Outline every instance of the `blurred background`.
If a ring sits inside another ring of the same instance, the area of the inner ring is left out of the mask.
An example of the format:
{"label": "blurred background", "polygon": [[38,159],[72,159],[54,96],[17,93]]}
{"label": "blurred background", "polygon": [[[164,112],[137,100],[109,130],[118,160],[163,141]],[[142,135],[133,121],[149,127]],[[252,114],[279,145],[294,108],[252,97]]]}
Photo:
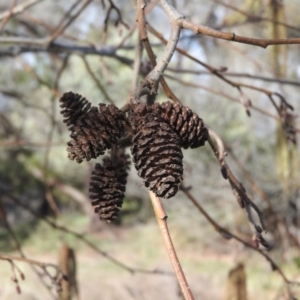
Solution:
{"label": "blurred background", "polygon": [[[5,260],[0,260],[0,299],[145,299],[183,299],[167,256],[147,191],[132,164],[128,179],[125,199],[119,219],[109,225],[99,221],[90,204],[88,189],[91,170],[102,158],[79,164],[67,158],[66,143],[70,140],[69,133],[60,113],[59,99],[63,93],[70,91],[81,94],[96,106],[100,103],[112,103],[121,108],[132,94],[133,65],[139,44],[135,1],[103,0],[86,1],[24,0],[0,0],[0,251],[2,255],[24,256],[41,262],[58,264],[70,271],[69,294],[58,296],[53,285],[41,269],[22,262],[16,262],[27,278],[19,282],[22,293],[18,295],[13,281],[11,265]],[[235,175],[242,182],[251,198],[263,213],[267,229],[266,237],[273,249],[267,253],[278,265],[289,280],[300,280],[299,189],[299,149],[297,138],[300,131],[299,113],[300,103],[300,45],[270,46],[266,49],[255,46],[225,41],[183,30],[178,45],[183,51],[175,53],[165,73],[165,79],[176,96],[202,118],[224,141],[228,153],[227,161]],[[227,241],[211,226],[184,193],[179,192],[174,198],[162,201],[167,213],[170,231],[185,274],[196,299],[290,299],[300,297],[300,286],[290,286],[289,294],[283,279],[263,256],[233,239]],[[192,23],[253,38],[294,38],[300,36],[300,1],[252,0],[194,1],[172,0],[172,4]],[[184,150],[184,185],[216,222],[251,244],[252,235],[245,211],[240,208],[227,181],[222,177],[218,162],[208,145],[197,149]],[[162,9],[153,1],[149,1],[146,11],[147,22],[167,40],[170,29],[169,20]],[[164,49],[164,43],[149,29],[149,39],[158,60]],[[142,56],[139,82],[152,69],[145,51]],[[161,103],[168,99],[160,87],[157,99]]]}

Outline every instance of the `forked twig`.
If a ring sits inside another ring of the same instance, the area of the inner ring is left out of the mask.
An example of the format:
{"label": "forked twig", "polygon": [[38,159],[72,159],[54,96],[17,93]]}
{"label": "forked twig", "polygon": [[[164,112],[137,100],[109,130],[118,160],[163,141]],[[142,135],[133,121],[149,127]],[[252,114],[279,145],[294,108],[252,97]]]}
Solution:
{"label": "forked twig", "polygon": [[[270,45],[293,44],[300,44],[300,38],[271,39],[263,39],[251,38],[237,35],[234,33],[222,32],[205,26],[193,24],[193,23],[189,21],[184,19],[179,19],[181,20],[177,20],[177,24],[182,28],[191,30],[197,34],[202,34],[216,38],[235,42],[257,46],[264,48],[266,48]],[[160,0],[159,2],[167,14],[171,21],[175,21],[178,13],[168,0]]]}
{"label": "forked twig", "polygon": [[[146,26],[145,16],[145,12],[146,4],[144,0],[138,0],[138,4],[137,19],[138,22],[141,39],[145,47],[148,56],[153,67],[156,67],[157,63],[156,60],[156,56],[151,47],[148,36]],[[175,102],[180,102],[180,101],[172,91],[169,87],[162,74],[159,80],[166,95]]]}
{"label": "forked twig", "polygon": [[[234,195],[236,198],[241,208],[245,208],[249,222],[251,228],[253,232],[253,243],[257,248],[260,244],[267,248],[270,248],[270,246],[266,240],[262,237],[262,232],[266,230],[263,219],[262,214],[258,207],[253,203],[247,193],[245,188],[242,183],[238,181],[234,174],[232,172],[225,160],[226,153],[224,145],[220,137],[211,129],[209,129],[209,137],[208,141],[213,151],[219,162],[221,173],[224,179],[229,181],[231,187]],[[255,211],[259,219],[259,225],[255,220],[253,214],[253,210]]]}
{"label": "forked twig", "polygon": [[[56,286],[57,291],[60,292],[61,290],[61,286],[62,280],[68,280],[68,279],[67,275],[63,273],[59,266],[55,264],[49,263],[45,263],[41,262],[31,259],[23,257],[19,257],[11,256],[0,254],[0,260],[5,260],[9,262],[11,266],[13,274],[12,280],[17,284],[17,292],[20,293],[22,292],[18,283],[17,273],[19,273],[19,277],[23,280],[25,280],[25,276],[23,272],[21,270],[15,263],[15,261],[25,262],[31,265],[37,266],[41,268],[47,276],[51,280],[52,284]],[[50,268],[54,270],[55,270],[55,272],[53,276],[49,270]]]}

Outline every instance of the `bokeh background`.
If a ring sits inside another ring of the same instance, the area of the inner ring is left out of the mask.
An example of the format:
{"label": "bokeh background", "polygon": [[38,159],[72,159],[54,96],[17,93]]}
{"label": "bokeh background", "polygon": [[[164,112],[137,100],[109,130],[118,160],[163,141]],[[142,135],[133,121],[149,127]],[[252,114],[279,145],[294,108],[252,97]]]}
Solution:
{"label": "bokeh background", "polygon": [[[67,158],[66,143],[70,140],[69,133],[60,114],[59,99],[64,92],[72,91],[83,95],[95,105],[112,102],[121,108],[132,94],[133,65],[139,40],[136,18],[136,1],[49,1],[14,1],[0,0],[0,244],[0,252],[4,255],[25,256],[42,262],[58,264],[67,249],[74,254],[76,263],[76,284],[72,281],[73,299],[163,299],[183,299],[168,259],[147,191],[132,164],[129,174],[126,195],[120,217],[113,223],[108,225],[98,220],[89,202],[88,190],[91,170],[101,158],[79,164]],[[264,236],[272,245],[272,251],[267,252],[280,267],[289,280],[300,280],[299,191],[299,149],[297,142],[300,126],[298,117],[300,105],[300,45],[271,46],[266,49],[217,39],[183,30],[178,46],[193,57],[219,71],[226,78],[243,85],[240,90],[221,79],[202,65],[176,52],[164,75],[170,87],[183,104],[194,110],[224,141],[228,153],[227,162],[239,180],[243,183],[252,199],[263,213],[268,231]],[[196,299],[289,299],[284,281],[262,256],[234,240],[225,240],[196,209],[183,193],[179,192],[174,198],[162,201],[168,215],[168,223],[175,247],[188,281]],[[253,38],[280,38],[300,36],[300,0],[278,1],[235,0],[231,1],[193,1],[173,0],[173,5],[191,22]],[[251,242],[251,232],[245,211],[240,208],[227,181],[222,177],[218,162],[207,144],[199,149],[184,150],[184,184],[215,221],[246,241]],[[27,278],[19,284],[23,293],[17,294],[10,264],[4,260],[0,260],[0,299],[59,299],[55,289],[39,269],[22,262],[16,262]],[[161,7],[149,1],[146,21],[167,39],[170,29],[169,21]],[[162,42],[149,31],[149,39],[158,60],[164,49]],[[139,81],[150,71],[149,61],[144,50]],[[157,99],[161,102],[168,100],[160,87]],[[273,97],[279,111],[270,100],[267,93],[279,93]],[[294,295],[300,295],[299,287],[291,286]],[[284,109],[285,101],[294,107],[293,111]],[[237,269],[239,278],[240,285],[233,275]],[[240,296],[233,295],[231,290],[240,290]]]}

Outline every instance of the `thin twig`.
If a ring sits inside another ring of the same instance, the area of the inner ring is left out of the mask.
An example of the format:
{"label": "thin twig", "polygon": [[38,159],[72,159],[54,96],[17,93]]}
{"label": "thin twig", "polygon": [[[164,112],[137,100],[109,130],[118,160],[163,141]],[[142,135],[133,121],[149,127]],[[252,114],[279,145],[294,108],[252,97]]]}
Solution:
{"label": "thin twig", "polygon": [[[40,52],[55,53],[78,54],[104,56],[114,58],[122,63],[131,67],[133,60],[127,57],[115,54],[118,49],[125,49],[126,47],[120,48],[116,48],[109,46],[105,46],[96,49],[95,47],[87,46],[73,45],[69,45],[53,42],[48,46],[46,48],[45,43],[46,39],[31,39],[15,37],[0,37],[0,43],[4,43],[23,44],[22,46],[15,46],[5,49],[0,49],[0,56],[14,56],[18,55],[22,53],[33,52],[31,53]],[[127,47],[127,49],[131,49],[131,47]]]}
{"label": "thin twig", "polygon": [[[177,82],[185,86],[202,89],[207,91],[213,94],[221,96],[231,101],[239,103],[240,102],[237,97],[235,97],[221,91],[216,90],[210,87],[202,85],[197,83],[197,84],[192,82],[183,80],[178,78],[177,77],[166,74],[164,74],[165,77]],[[271,113],[270,113],[266,110],[260,108],[252,104],[251,109],[256,111],[264,115],[272,118],[276,120],[280,120],[279,117]]]}
{"label": "thin twig", "polygon": [[0,16],[0,20],[7,18],[10,15],[15,15],[19,14],[23,12],[30,7],[39,2],[44,1],[42,0],[29,0],[14,6],[14,7],[11,11],[9,10],[1,13]]}
{"label": "thin twig", "polygon": [[105,88],[95,74],[92,70],[88,61],[83,55],[82,58],[87,71],[99,89],[107,101],[113,104],[115,103],[108,93]]}
{"label": "thin twig", "polygon": [[[33,266],[37,266],[41,268],[46,275],[51,281],[51,283],[55,285],[58,292],[60,292],[61,288],[62,280],[68,280],[68,279],[67,275],[63,273],[60,267],[55,264],[51,263],[47,263],[41,262],[31,259],[24,257],[19,257],[7,255],[0,254],[0,260],[4,260],[8,261],[11,265],[14,276],[13,277],[13,281],[17,284],[18,284],[18,280],[15,271],[15,269],[17,269],[19,273],[21,278],[24,279],[25,277],[23,273],[15,263],[15,261],[24,262],[29,264]],[[54,269],[56,274],[52,275],[49,271],[49,269]],[[20,292],[20,288],[18,285],[18,289]]]}
{"label": "thin twig", "polygon": [[[0,218],[3,222],[4,220],[4,225],[6,228],[9,234],[12,238],[14,242],[17,251],[21,256],[23,259],[27,259],[20,243],[8,220],[7,217],[5,208],[1,200],[0,201]],[[41,273],[32,265],[30,265],[33,271],[38,277],[41,282],[47,289],[53,298],[55,298],[55,297],[51,288],[44,278],[45,272]],[[19,287],[18,282],[16,278],[15,278],[14,282],[16,283],[16,287],[18,292],[21,292],[20,285]],[[14,271],[16,266],[13,262],[14,261],[9,261],[11,265],[12,269],[12,271]],[[55,284],[57,288],[59,287]]]}
{"label": "thin twig", "polygon": [[230,155],[232,159],[240,169],[242,173],[245,177],[251,184],[254,191],[259,195],[261,199],[267,203],[268,207],[270,210],[276,221],[275,224],[277,227],[277,229],[280,224],[284,227],[285,235],[281,234],[282,235],[282,239],[286,236],[290,238],[300,250],[300,245],[299,241],[295,235],[289,230],[288,226],[285,221],[275,209],[274,209],[272,201],[270,199],[263,190],[259,186],[255,181],[252,176],[250,172],[241,164],[237,157],[234,153],[232,149],[227,147],[227,150]]}
{"label": "thin twig", "polygon": [[62,25],[66,19],[72,12],[76,7],[76,6],[82,2],[81,0],[77,0],[65,14],[62,18],[60,23],[58,24],[57,28],[52,35],[48,38],[47,43],[48,45],[64,32],[71,24],[72,22],[76,20],[76,19],[81,13],[92,1],[93,0],[86,0],[83,4],[74,15],[71,16],[67,22],[63,25]]}
{"label": "thin twig", "polygon": [[258,253],[262,256],[269,262],[271,267],[273,271],[277,271],[285,283],[288,290],[291,295],[293,293],[292,292],[290,288],[290,285],[300,285],[300,283],[298,282],[292,281],[288,279],[283,271],[267,253],[260,249],[245,241],[217,223],[206,211],[202,206],[188,190],[184,188],[182,188],[183,193],[187,196],[187,197],[195,206],[199,211],[207,220],[214,228],[216,231],[220,233],[222,237],[228,240],[232,238],[238,241],[244,245],[245,246],[253,250]]}
{"label": "thin twig", "polygon": [[[177,47],[176,50],[181,54],[187,57],[193,61],[201,65],[207,69],[216,76],[225,82],[229,84],[237,89],[240,94],[242,90],[242,88],[248,88],[265,94],[271,102],[274,107],[277,111],[279,116],[281,117],[281,111],[278,106],[275,102],[273,98],[274,95],[278,96],[285,104],[289,109],[292,109],[292,107],[285,99],[282,95],[276,92],[271,91],[264,88],[258,87],[252,85],[241,83],[235,82],[225,77],[223,71],[215,68],[201,61],[195,57],[191,55],[184,50],[180,48]],[[163,36],[152,27],[148,25],[147,27],[151,33],[152,33],[158,38],[165,44],[167,44],[167,40],[165,40]],[[251,105],[251,102],[248,103]]]}
{"label": "thin twig", "polygon": [[[145,18],[145,14],[146,4],[144,0],[138,0],[138,4],[137,17],[139,28],[141,39],[145,47],[148,56],[153,67],[155,67],[157,64],[156,60],[156,56],[152,49],[151,44],[150,44],[147,32]],[[160,82],[167,97],[171,99],[175,102],[180,102],[180,101],[172,91],[169,87],[163,76],[160,77]],[[159,86],[156,86],[156,90],[157,88]]]}
{"label": "thin twig", "polygon": [[113,257],[108,253],[99,248],[98,246],[89,240],[86,233],[79,233],[71,229],[59,224],[48,218],[38,213],[33,210],[27,205],[23,204],[18,198],[14,196],[5,188],[0,185],[0,191],[5,194],[14,202],[24,209],[31,213],[31,214],[44,222],[49,226],[54,229],[71,235],[83,242],[87,245],[97,253],[104,257],[116,265],[132,274],[140,273],[147,274],[173,275],[172,273],[156,269],[154,270],[148,270],[137,268],[131,267],[124,263]]}
{"label": "thin twig", "polygon": [[154,68],[148,75],[146,79],[150,81],[150,82],[157,83],[166,68],[172,57],[175,51],[180,36],[181,28],[179,24],[183,18],[183,16],[170,6],[165,7],[165,1],[159,1],[160,4],[165,10],[171,20],[170,22],[171,24],[171,29],[170,36],[168,40],[167,44],[162,56],[157,64]]}
{"label": "thin twig", "polygon": [[[43,176],[45,187],[45,197],[51,209],[55,216],[60,216],[60,211],[57,205],[50,187],[48,183],[49,171],[50,164],[49,160],[51,151],[51,146],[57,122],[56,121],[56,94],[53,94],[51,98],[51,112],[50,117],[51,125],[48,132],[47,136],[47,140],[50,146],[45,149],[44,160],[43,172]],[[68,64],[69,56],[66,56],[63,60],[61,65],[56,75],[52,90],[58,91],[59,87],[59,81],[62,75],[64,70],[67,68]]]}
{"label": "thin twig", "polygon": [[[295,80],[287,80],[289,79],[271,77],[263,76],[253,74],[238,72],[229,72],[226,70],[227,71],[223,71],[224,76],[233,77],[243,78],[247,78],[257,80],[255,79],[267,82],[276,82],[276,83],[289,85],[296,86],[300,86],[300,82]],[[182,73],[200,75],[212,75],[212,73],[208,71],[187,69],[176,68],[168,67],[168,71],[176,73],[174,74]]]}
{"label": "thin twig", "polygon": [[[248,195],[244,186],[241,182],[238,181],[229,167],[225,160],[225,156],[227,155],[223,142],[219,136],[211,129],[209,129],[209,137],[208,141],[213,151],[219,162],[221,169],[221,173],[225,180],[229,179],[228,180],[232,189],[233,193],[237,200],[241,208],[245,208],[246,210],[250,226],[254,234],[253,238],[253,242],[257,247],[260,242],[265,248],[270,248],[270,246],[266,240],[262,236],[262,231],[266,230],[263,219],[262,214],[258,207],[253,203]],[[257,224],[254,218],[252,213],[252,209],[255,211],[259,219],[260,224]]]}
{"label": "thin twig", "polygon": [[295,44],[300,44],[300,38],[273,39],[260,39],[250,38],[242,36],[237,35],[233,33],[222,32],[205,26],[200,25],[196,25],[187,20],[183,19],[177,19],[176,14],[179,14],[175,8],[171,4],[168,0],[160,0],[160,4],[168,15],[170,20],[178,25],[182,28],[188,29],[192,31],[197,34],[202,34],[216,38],[235,42],[257,46],[264,48],[266,48],[270,45]]}
{"label": "thin twig", "polygon": [[162,235],[167,252],[173,268],[174,272],[176,276],[185,300],[193,300],[194,298],[192,293],[190,289],[179,261],[170,235],[167,223],[167,216],[162,205],[160,198],[156,197],[153,192],[150,191],[149,193],[158,224]]}
{"label": "thin twig", "polygon": [[12,17],[13,15],[13,11],[16,5],[16,0],[13,0],[10,8],[6,17],[4,18],[3,19],[0,25],[0,33],[2,32],[5,26]]}
{"label": "thin twig", "polygon": [[231,9],[247,17],[248,21],[258,23],[256,22],[261,22],[266,21],[275,24],[281,25],[287,28],[295,30],[299,32],[300,32],[300,28],[298,27],[293,26],[284,22],[279,21],[275,20],[272,18],[263,17],[258,15],[251,14],[240,9],[230,4],[228,4],[218,0],[213,0],[214,2],[219,4],[223,6]]}
{"label": "thin twig", "polygon": [[45,269],[49,267],[54,268],[58,273],[62,273],[62,272],[59,267],[55,264],[51,263],[47,263],[41,262],[31,259],[24,257],[19,257],[8,255],[0,254],[0,258],[1,260],[16,261],[24,262],[28,263],[32,265],[35,265],[43,269]]}
{"label": "thin twig", "polygon": [[188,29],[192,31],[197,34],[202,34],[216,38],[245,44],[262,47],[262,48],[266,48],[271,45],[281,45],[288,44],[286,45],[296,44],[300,44],[300,38],[296,38],[274,39],[259,39],[246,37],[237,35],[233,33],[222,32],[205,26],[197,25],[185,20],[183,20],[181,24],[182,28]]}

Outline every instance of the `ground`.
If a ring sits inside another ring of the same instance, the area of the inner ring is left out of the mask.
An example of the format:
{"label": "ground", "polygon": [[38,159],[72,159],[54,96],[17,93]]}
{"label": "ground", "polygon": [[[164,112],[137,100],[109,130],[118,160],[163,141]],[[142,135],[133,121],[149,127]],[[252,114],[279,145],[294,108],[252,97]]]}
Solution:
{"label": "ground", "polygon": [[[112,300],[116,299],[169,300],[182,299],[178,285],[172,271],[157,225],[154,221],[133,226],[113,227],[107,227],[103,232],[89,235],[89,239],[102,249],[118,260],[134,268],[149,270],[162,270],[167,274],[145,274],[137,272],[132,274],[108,260],[81,242],[70,236],[65,236],[43,224],[38,225],[34,233],[23,244],[24,251],[28,257],[39,261],[57,263],[59,247],[63,241],[68,242],[76,251],[78,270],[77,278],[79,285],[80,299],[97,299]],[[248,300],[283,299],[279,296],[283,287],[283,283],[279,275],[271,271],[269,264],[262,257],[244,248],[232,241],[222,240],[217,233],[209,232],[212,243],[202,242],[204,234],[199,232],[199,240],[196,236],[187,238],[182,238],[182,229],[170,220],[170,227],[179,258],[186,275],[188,281],[196,299],[207,299],[212,300],[225,299],[226,291],[226,284],[228,272],[241,260],[245,265],[247,281]],[[18,295],[12,282],[10,265],[6,261],[1,261],[0,276],[0,299],[5,300],[17,299],[24,300],[53,299],[49,293],[28,265],[24,263],[17,263],[27,278],[20,283],[22,294]],[[64,221],[78,231],[87,225],[88,220],[83,217],[76,217]],[[300,279],[299,272],[293,264],[284,264],[283,268],[292,280]],[[279,259],[278,253],[273,253],[273,258]],[[300,295],[300,287],[296,291]]]}

